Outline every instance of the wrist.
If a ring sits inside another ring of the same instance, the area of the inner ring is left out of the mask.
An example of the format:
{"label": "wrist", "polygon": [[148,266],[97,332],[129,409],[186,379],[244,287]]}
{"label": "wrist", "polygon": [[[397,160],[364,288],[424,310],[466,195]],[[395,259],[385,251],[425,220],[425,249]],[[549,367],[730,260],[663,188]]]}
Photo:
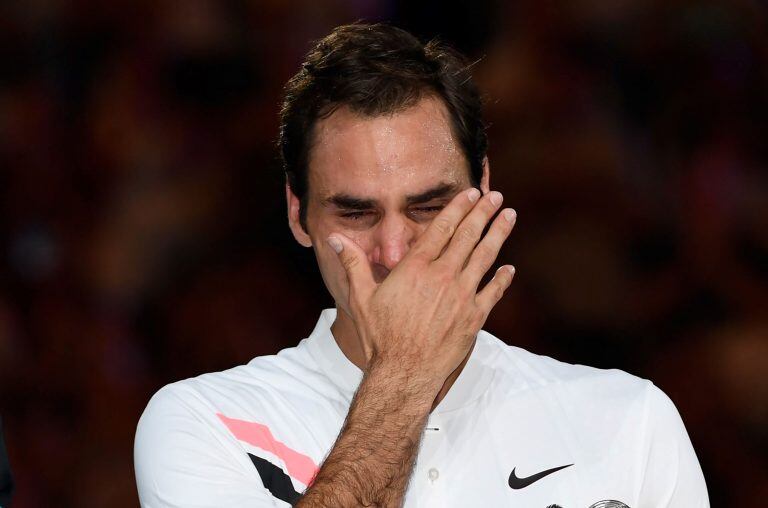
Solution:
{"label": "wrist", "polygon": [[410,362],[395,358],[391,358],[384,355],[374,354],[370,359],[364,373],[364,378],[379,380],[387,384],[390,391],[403,394],[410,398],[422,398],[431,404],[443,385],[444,380],[437,374],[419,365],[415,365]]}

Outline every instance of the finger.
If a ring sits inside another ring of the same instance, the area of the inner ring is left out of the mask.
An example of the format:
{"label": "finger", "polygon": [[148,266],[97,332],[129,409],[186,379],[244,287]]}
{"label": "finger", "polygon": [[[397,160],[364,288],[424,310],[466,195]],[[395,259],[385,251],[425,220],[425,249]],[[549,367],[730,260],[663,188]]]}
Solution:
{"label": "finger", "polygon": [[501,248],[511,232],[515,224],[517,215],[513,209],[507,208],[498,215],[492,224],[488,232],[477,245],[474,249],[463,272],[462,277],[466,283],[476,290],[482,278],[495,262]]}
{"label": "finger", "polygon": [[458,225],[472,208],[480,197],[480,193],[478,189],[473,188],[466,191],[461,192],[454,197],[436,217],[432,220],[411,250],[414,255],[422,255],[429,260],[434,260],[439,256],[452,237]]}
{"label": "finger", "polygon": [[439,258],[459,270],[461,270],[480,239],[484,229],[488,222],[498,209],[503,199],[501,193],[492,191],[482,198],[467,216],[461,221],[443,254]]}
{"label": "finger", "polygon": [[355,242],[340,233],[334,233],[328,237],[327,242],[332,249],[337,255],[347,275],[349,285],[351,290],[359,294],[365,294],[375,288],[376,284],[367,256],[360,246]]}
{"label": "finger", "polygon": [[515,268],[510,265],[504,265],[498,269],[494,276],[483,289],[482,291],[477,294],[475,299],[476,303],[482,310],[487,317],[493,308],[500,300],[511,283],[515,273]]}

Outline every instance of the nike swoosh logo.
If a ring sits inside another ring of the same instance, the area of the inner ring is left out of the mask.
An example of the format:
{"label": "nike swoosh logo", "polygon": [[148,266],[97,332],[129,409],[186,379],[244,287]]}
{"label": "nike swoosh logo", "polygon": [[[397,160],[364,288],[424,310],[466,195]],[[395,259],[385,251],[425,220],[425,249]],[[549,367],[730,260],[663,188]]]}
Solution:
{"label": "nike swoosh logo", "polygon": [[549,475],[562,469],[572,466],[574,464],[570,464],[549,469],[525,478],[517,478],[515,471],[516,468],[513,468],[508,481],[509,487],[516,490],[524,488]]}

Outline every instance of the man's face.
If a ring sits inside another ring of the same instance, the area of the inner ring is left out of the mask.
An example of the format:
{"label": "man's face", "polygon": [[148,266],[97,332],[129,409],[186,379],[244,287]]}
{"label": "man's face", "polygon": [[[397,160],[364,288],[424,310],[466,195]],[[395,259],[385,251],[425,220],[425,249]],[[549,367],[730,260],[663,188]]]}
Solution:
{"label": "man's face", "polygon": [[306,232],[298,225],[298,198],[287,188],[290,226],[296,238],[302,245],[313,246],[325,284],[334,298],[338,307],[348,312],[348,284],[346,274],[335,253],[325,241],[332,232],[342,233],[354,241],[366,252],[375,281],[382,282],[401,260],[437,213],[459,192],[470,187],[469,165],[451,133],[449,115],[440,100],[428,96],[409,109],[390,115],[363,117],[343,107],[316,124],[314,142],[310,150]]}

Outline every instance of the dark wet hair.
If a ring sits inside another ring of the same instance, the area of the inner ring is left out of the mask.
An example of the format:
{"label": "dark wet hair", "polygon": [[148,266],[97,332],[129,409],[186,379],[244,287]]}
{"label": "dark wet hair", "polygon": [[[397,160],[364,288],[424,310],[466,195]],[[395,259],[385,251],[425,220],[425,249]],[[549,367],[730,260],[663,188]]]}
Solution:
{"label": "dark wet hair", "polygon": [[370,117],[398,112],[416,104],[424,96],[433,95],[441,99],[449,113],[452,131],[469,164],[472,185],[480,185],[487,148],[487,137],[483,120],[480,94],[471,77],[469,65],[463,56],[435,39],[425,45],[407,31],[385,24],[355,23],[338,27],[320,41],[309,51],[299,72],[287,82],[280,117],[280,132],[279,143],[286,179],[295,195],[300,198],[300,222],[306,232],[306,219],[309,151],[312,144],[313,128],[318,119],[325,118],[342,106],[349,107],[353,112]]}

